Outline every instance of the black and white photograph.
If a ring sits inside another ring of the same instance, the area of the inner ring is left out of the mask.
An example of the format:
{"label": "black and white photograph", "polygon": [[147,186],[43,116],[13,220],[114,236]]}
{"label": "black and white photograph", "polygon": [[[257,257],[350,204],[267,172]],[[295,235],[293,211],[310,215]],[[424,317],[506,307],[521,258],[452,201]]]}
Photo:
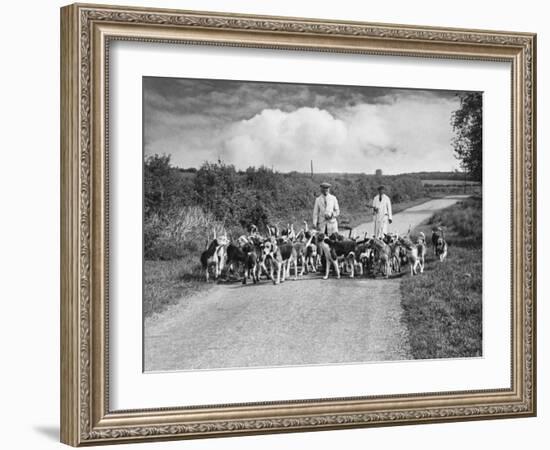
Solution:
{"label": "black and white photograph", "polygon": [[450,7],[434,0],[385,2],[266,0],[137,0],[82,3],[31,0],[4,3],[2,35],[5,64],[2,76],[2,300],[2,448],[13,450],[111,447],[144,450],[360,450],[391,447],[406,450],[545,449],[550,427],[550,390],[544,382],[550,371],[550,326],[549,280],[550,214],[543,192],[550,192],[550,150],[550,90],[544,80],[550,79],[550,33],[547,4],[532,0],[494,3],[465,0]]}
{"label": "black and white photograph", "polygon": [[144,371],[165,371],[340,364],[440,358],[482,357],[482,93],[381,87],[276,83],[226,80],[143,77],[144,180],[143,267]]}

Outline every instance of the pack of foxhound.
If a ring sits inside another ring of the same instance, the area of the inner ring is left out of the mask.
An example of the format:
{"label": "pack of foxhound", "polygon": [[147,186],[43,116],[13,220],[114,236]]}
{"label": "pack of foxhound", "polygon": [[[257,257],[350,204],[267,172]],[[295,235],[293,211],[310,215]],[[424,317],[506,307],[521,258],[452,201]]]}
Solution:
{"label": "pack of foxhound", "polygon": [[[278,284],[290,278],[292,272],[294,280],[307,274],[323,273],[323,279],[328,279],[332,268],[335,277],[339,279],[344,273],[351,278],[358,276],[371,277],[382,276],[386,278],[401,273],[402,269],[408,265],[411,276],[423,273],[428,244],[424,233],[420,232],[414,240],[410,234],[410,227],[407,234],[389,233],[381,237],[367,236],[351,236],[353,230],[349,229],[348,236],[335,232],[329,236],[309,227],[304,221],[304,227],[296,232],[294,226],[290,225],[282,229],[275,225],[268,226],[265,233],[261,234],[255,225],[250,226],[247,234],[241,235],[234,242],[225,235],[215,236],[199,258],[208,283],[212,271],[214,279],[220,278],[224,272],[227,276],[232,275],[246,284],[250,280],[256,284],[263,278]],[[431,242],[435,258],[443,262],[447,255],[447,244],[442,227],[435,227],[432,231]]]}

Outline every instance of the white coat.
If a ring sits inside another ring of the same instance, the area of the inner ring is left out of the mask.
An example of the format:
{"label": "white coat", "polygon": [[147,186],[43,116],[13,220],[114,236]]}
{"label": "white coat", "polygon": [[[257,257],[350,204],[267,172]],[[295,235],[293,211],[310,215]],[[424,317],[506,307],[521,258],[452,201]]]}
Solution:
{"label": "white coat", "polygon": [[373,200],[372,205],[373,206],[374,236],[378,238],[382,238],[388,231],[388,226],[389,220],[393,220],[392,217],[392,210],[390,198],[386,194],[382,194],[382,196],[376,195]]}
{"label": "white coat", "polygon": [[339,216],[340,212],[337,198],[328,192],[326,196],[322,194],[316,198],[313,213],[313,226],[321,232],[331,235],[333,233],[338,232],[338,228],[337,217]]}

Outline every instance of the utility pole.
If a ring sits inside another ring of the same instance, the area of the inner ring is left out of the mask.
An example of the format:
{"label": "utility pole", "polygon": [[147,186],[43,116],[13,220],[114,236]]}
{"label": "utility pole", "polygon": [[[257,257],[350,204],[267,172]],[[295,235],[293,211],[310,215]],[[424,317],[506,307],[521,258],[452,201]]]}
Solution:
{"label": "utility pole", "polygon": [[310,160],[310,165],[311,175],[312,180],[313,178],[313,160]]}

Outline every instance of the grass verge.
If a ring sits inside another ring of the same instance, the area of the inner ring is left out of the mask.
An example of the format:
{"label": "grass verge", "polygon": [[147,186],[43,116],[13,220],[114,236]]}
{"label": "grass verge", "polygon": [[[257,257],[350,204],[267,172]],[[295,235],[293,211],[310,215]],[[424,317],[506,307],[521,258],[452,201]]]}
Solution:
{"label": "grass verge", "polygon": [[194,255],[189,257],[177,260],[165,261],[157,260],[144,262],[144,278],[143,311],[144,317],[148,317],[155,313],[161,312],[169,306],[177,303],[183,297],[187,297],[199,291],[211,288],[213,284],[204,282],[204,277],[201,278],[200,267],[197,259]]}
{"label": "grass verge", "polygon": [[[436,214],[426,223],[421,225],[414,230],[413,235],[423,231],[429,242],[432,226],[443,225],[448,246],[448,255],[446,260],[442,263],[435,259],[430,242],[424,275],[412,277],[404,277],[401,283],[402,304],[404,311],[404,320],[408,329],[412,355],[417,359],[449,358],[456,357],[473,357],[482,355],[482,293],[481,198],[471,198],[454,205]],[[465,223],[470,229],[465,229]]]}

